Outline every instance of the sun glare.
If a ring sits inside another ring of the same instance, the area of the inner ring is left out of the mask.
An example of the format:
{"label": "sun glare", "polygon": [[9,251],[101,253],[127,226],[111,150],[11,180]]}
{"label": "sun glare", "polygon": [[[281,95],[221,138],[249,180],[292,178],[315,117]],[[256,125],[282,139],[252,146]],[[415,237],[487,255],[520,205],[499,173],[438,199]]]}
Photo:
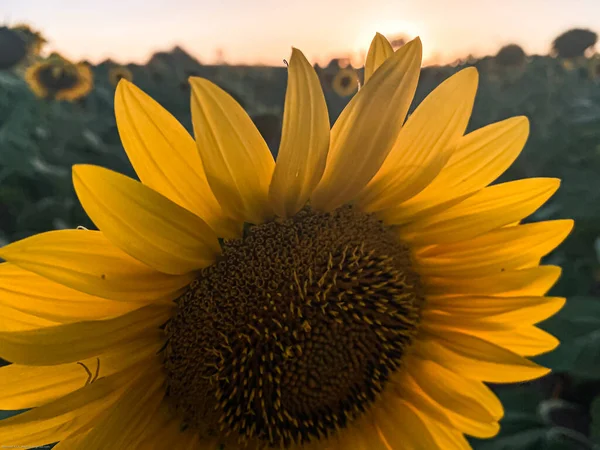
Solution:
{"label": "sun glare", "polygon": [[[398,20],[388,20],[386,21],[380,21],[370,24],[359,30],[356,34],[356,38],[353,44],[353,48],[356,54],[361,55],[365,55],[368,50],[368,46],[373,37],[375,29],[391,41],[398,38],[402,38],[407,41],[419,36],[425,41],[427,39],[425,27],[421,24]],[[427,46],[424,45],[423,60],[429,59],[431,52],[426,50]]]}

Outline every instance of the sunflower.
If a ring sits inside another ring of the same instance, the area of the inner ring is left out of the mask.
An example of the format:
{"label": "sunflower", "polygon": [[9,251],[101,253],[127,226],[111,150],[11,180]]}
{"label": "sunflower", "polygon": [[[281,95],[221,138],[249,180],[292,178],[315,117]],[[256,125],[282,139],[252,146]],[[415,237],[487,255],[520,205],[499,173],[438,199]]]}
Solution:
{"label": "sunflower", "polygon": [[93,86],[93,75],[89,65],[82,63],[74,64],[59,56],[55,56],[43,61],[38,62],[29,67],[25,74],[25,78],[30,88],[37,97],[59,100],[75,101],[87,95],[91,90]]}
{"label": "sunflower", "polygon": [[194,140],[170,114],[131,83],[122,80],[116,89],[115,112],[122,143],[141,182],[97,166],[78,165],[73,168],[74,187],[84,208],[100,231],[82,229],[51,231],[0,248],[1,309],[0,356],[14,364],[1,368],[0,409],[33,409],[0,422],[0,441],[5,445],[33,446],[60,441],[55,449],[330,449],[469,449],[465,434],[484,438],[497,434],[503,406],[483,382],[506,383],[531,380],[549,371],[525,358],[552,350],[558,341],[533,325],[559,311],[565,299],[543,296],[561,274],[557,266],[539,266],[539,260],[565,239],[573,224],[567,220],[520,224],[555,192],[560,181],[543,177],[488,186],[514,161],[528,136],[528,120],[517,116],[464,135],[477,87],[477,70],[467,67],[444,82],[404,121],[416,88],[421,60],[421,42],[415,39],[394,52],[386,38],[377,34],[366,59],[366,84],[349,103],[330,131],[326,104],[315,71],[300,51],[292,50],[280,146],[276,164],[253,122],[231,96],[206,79],[191,78]]}
{"label": "sunflower", "polygon": [[334,77],[331,84],[333,89],[339,96],[344,97],[350,96],[356,92],[358,88],[358,77],[356,71],[350,67],[346,67],[339,70]]}
{"label": "sunflower", "polygon": [[109,69],[108,75],[109,81],[113,86],[117,86],[120,80],[123,79],[129,81],[133,81],[133,75],[131,71],[127,67],[123,66],[114,66]]}

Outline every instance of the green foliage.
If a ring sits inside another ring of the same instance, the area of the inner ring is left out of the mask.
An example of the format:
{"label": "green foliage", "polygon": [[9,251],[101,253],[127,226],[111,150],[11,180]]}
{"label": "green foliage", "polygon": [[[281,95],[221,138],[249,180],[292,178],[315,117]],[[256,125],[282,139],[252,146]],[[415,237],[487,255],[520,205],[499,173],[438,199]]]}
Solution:
{"label": "green foliage", "polygon": [[600,298],[594,297],[573,297],[568,300],[561,313],[546,321],[542,326],[545,330],[558,337],[561,342],[558,348],[549,354],[538,357],[538,362],[561,372],[568,372],[577,377],[596,379],[600,378]]}
{"label": "green foliage", "polygon": [[554,53],[558,56],[564,58],[574,58],[583,56],[586,50],[595,45],[597,41],[597,34],[591,30],[585,29],[571,29],[558,36],[554,41],[552,45]]}
{"label": "green foliage", "polygon": [[11,69],[27,57],[27,43],[24,37],[18,32],[10,28],[4,26],[0,26],[0,70]]}

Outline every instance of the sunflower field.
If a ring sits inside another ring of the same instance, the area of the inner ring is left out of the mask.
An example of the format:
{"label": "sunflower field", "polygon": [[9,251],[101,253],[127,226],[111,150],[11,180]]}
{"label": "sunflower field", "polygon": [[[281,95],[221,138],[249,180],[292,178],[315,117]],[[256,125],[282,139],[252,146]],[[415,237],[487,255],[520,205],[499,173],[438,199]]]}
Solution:
{"label": "sunflower field", "polygon": [[[505,411],[499,434],[491,439],[468,439],[476,450],[600,450],[600,55],[587,52],[583,55],[527,55],[516,45],[484,58],[466,57],[450,65],[422,67],[409,116],[435,87],[464,68],[475,67],[479,74],[479,84],[468,132],[511,117],[524,115],[531,121],[528,142],[516,161],[495,183],[534,177],[554,177],[562,181],[556,194],[524,222],[573,218],[576,227],[560,247],[546,256],[541,263],[562,266],[562,276],[548,295],[568,298],[565,307],[539,326],[561,340],[556,350],[532,358],[553,371],[536,381],[490,386],[501,400]],[[280,67],[216,65],[204,65],[180,48],[154,54],[145,65],[131,64],[121,65],[109,60],[96,64],[69,61],[58,54],[41,57],[42,36],[26,27],[0,29],[0,246],[51,230],[95,228],[78,201],[73,186],[72,165],[95,164],[138,179],[122,147],[115,119],[115,88],[121,79],[129,80],[163,106],[193,134],[190,106],[190,77],[201,77],[212,81],[231,95],[247,112],[276,157],[282,134],[288,69],[283,61]],[[322,86],[331,125],[364,84],[365,69],[334,58],[326,67],[313,66]],[[0,411],[2,419],[23,411]],[[16,42],[13,56],[3,42]]]}

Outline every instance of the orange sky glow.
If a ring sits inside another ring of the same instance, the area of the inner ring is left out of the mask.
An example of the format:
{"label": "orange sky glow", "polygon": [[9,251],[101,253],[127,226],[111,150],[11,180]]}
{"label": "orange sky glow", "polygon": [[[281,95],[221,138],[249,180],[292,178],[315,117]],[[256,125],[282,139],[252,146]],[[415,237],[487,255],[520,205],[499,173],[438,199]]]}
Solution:
{"label": "orange sky glow", "polygon": [[205,64],[217,63],[222,58],[230,64],[256,64],[283,65],[282,60],[289,57],[291,46],[299,47],[313,62],[325,63],[333,57],[349,57],[355,65],[360,65],[374,33],[378,31],[391,38],[401,34],[410,37],[420,36],[424,46],[425,63],[444,63],[471,54],[478,56],[495,53],[500,46],[514,42],[520,44],[528,53],[547,53],[552,39],[565,30],[577,26],[600,30],[600,3],[596,0],[505,0],[501,1],[479,0],[368,0],[214,0],[136,0],[124,1],[55,0],[48,2],[40,0],[1,0],[0,16],[7,23],[25,22],[40,30],[49,41],[46,51],[57,51],[75,60],[86,59],[95,63],[108,58],[124,63],[133,62],[144,63],[154,51],[167,50],[178,44]]}

